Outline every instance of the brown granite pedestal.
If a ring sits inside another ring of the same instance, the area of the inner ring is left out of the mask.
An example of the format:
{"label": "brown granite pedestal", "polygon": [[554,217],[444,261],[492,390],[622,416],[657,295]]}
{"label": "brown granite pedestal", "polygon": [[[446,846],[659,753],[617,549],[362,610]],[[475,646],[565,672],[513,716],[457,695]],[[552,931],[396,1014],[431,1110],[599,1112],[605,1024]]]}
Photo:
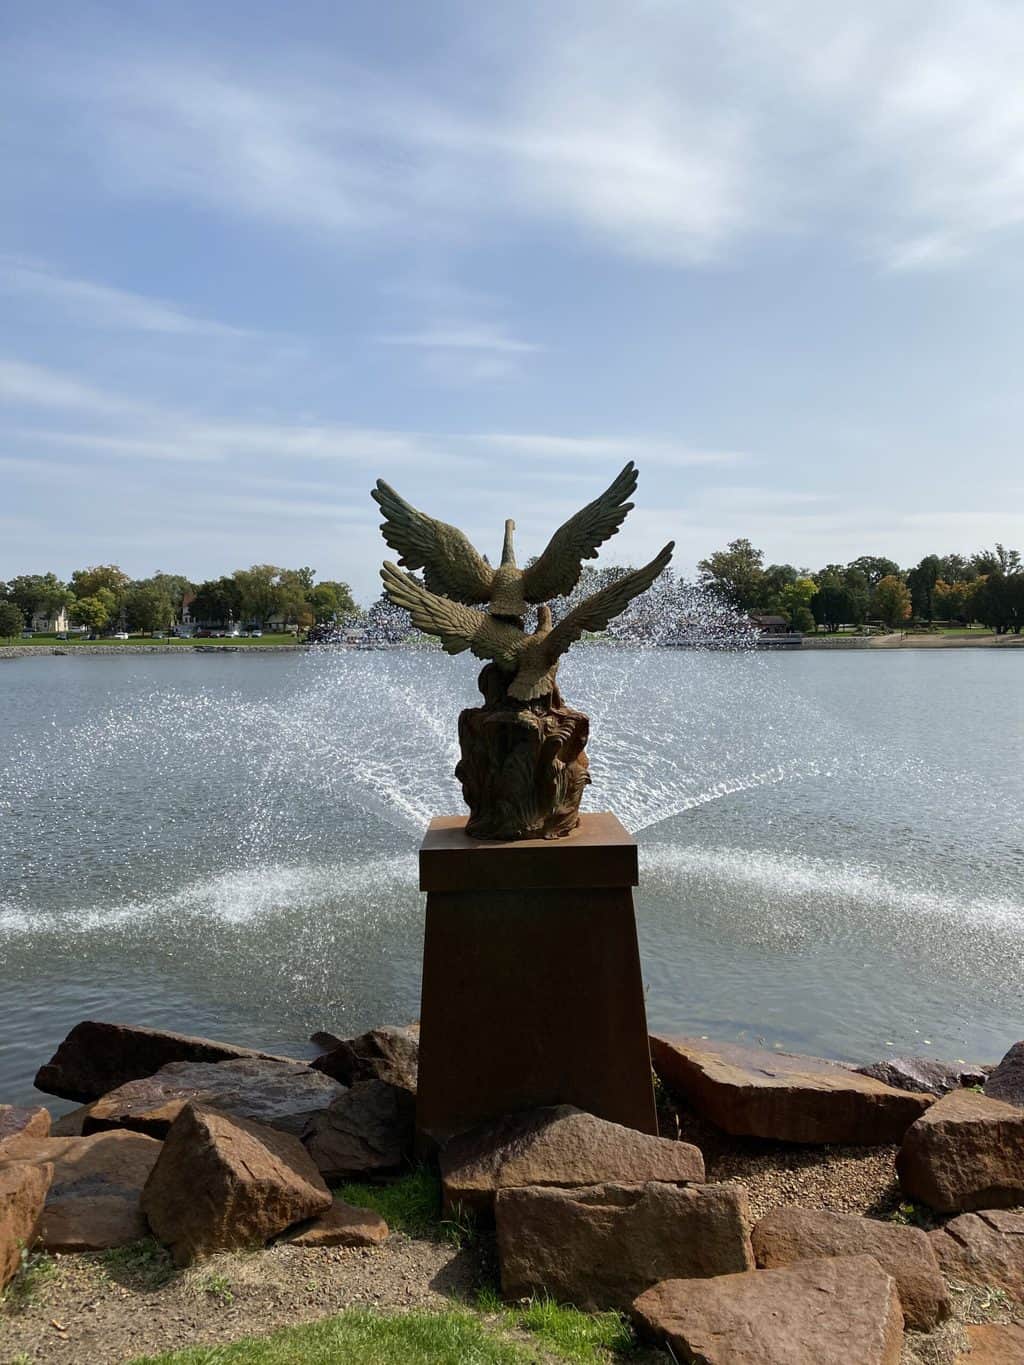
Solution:
{"label": "brown granite pedestal", "polygon": [[643,993],[631,889],[638,881],[636,843],[612,813],[585,814],[577,831],[563,839],[492,842],[466,836],[465,817],[435,817],[420,849],[420,886],[427,894],[420,1033],[417,1129],[422,1150],[488,1119],[537,1106],[572,1104],[595,1115],[651,1134],[657,1131]]}

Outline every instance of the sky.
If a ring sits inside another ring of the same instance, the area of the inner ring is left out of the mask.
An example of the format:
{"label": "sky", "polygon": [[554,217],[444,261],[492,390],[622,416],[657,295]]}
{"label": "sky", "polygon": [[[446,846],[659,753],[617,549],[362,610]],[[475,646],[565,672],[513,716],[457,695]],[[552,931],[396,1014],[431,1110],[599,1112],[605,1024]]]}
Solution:
{"label": "sky", "polygon": [[814,568],[869,552],[911,564],[925,554],[1024,544],[1024,332],[1024,7],[1016,1],[864,0],[847,7],[806,0],[436,1],[226,0],[219,4],[5,0],[0,66],[0,578],[114,561],[134,576],[177,570],[198,580],[256,562],[311,566],[371,601],[384,548],[368,489],[382,476],[418,507],[460,526],[495,561],[505,517],[515,517],[520,562],[633,458],[641,471],[636,507],[602,561],[641,563],[672,537],[681,572],[735,536],[748,536],[773,561]]}

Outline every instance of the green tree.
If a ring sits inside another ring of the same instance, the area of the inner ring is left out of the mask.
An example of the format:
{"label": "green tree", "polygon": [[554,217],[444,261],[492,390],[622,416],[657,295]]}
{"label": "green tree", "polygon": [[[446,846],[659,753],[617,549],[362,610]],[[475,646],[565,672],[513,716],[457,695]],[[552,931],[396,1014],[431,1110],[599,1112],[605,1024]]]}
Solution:
{"label": "green tree", "polygon": [[189,608],[192,620],[225,626],[242,619],[242,604],[240,588],[235,576],[223,576],[216,580],[209,580],[198,585]]}
{"label": "green tree", "polygon": [[1018,572],[1009,574],[996,570],[979,578],[972,588],[972,601],[977,618],[1000,635],[1011,631],[1020,635],[1024,622],[1024,573]]}
{"label": "green tree", "polygon": [[101,589],[105,589],[112,593],[118,603],[132,580],[116,565],[98,565],[74,571],[71,577],[71,586],[77,598],[94,596]]}
{"label": "green tree", "polygon": [[897,575],[887,575],[881,579],[875,587],[872,597],[872,609],[891,630],[910,617],[912,605],[910,592],[906,584]]}
{"label": "green tree", "polygon": [[98,631],[107,627],[116,617],[118,610],[118,600],[109,588],[99,587],[95,593],[89,596],[76,598],[69,607],[69,615],[74,624],[84,626],[93,631]]}
{"label": "green tree", "polygon": [[281,570],[276,565],[252,565],[248,570],[236,570],[233,575],[237,588],[242,618],[262,627],[279,611],[281,603]]}
{"label": "green tree", "polygon": [[25,626],[25,617],[20,607],[13,600],[0,600],[0,638],[10,639],[19,635]]}
{"label": "green tree", "polygon": [[972,556],[971,563],[979,575],[989,575],[995,572],[1008,576],[1021,571],[1021,556],[1019,551],[1007,549],[998,542],[992,551],[981,551]]}
{"label": "green tree", "polygon": [[917,566],[907,572],[906,579],[911,595],[912,611],[917,618],[932,622],[935,615],[935,586],[940,576],[941,562],[937,556],[930,555],[924,557]]}
{"label": "green tree", "polygon": [[39,614],[52,618],[71,602],[72,594],[68,587],[51,572],[44,575],[20,575],[10,580],[7,589],[7,596],[22,612],[26,621],[31,623],[33,616]]}
{"label": "green tree", "polygon": [[165,593],[171,602],[175,621],[180,621],[182,613],[184,596],[194,591],[195,586],[186,576],[158,571],[151,578],[144,581]]}
{"label": "green tree", "polygon": [[348,584],[329,580],[318,582],[309,592],[307,598],[313,613],[315,621],[319,624],[328,624],[352,617],[357,609]]}
{"label": "green tree", "polygon": [[793,629],[806,632],[814,630],[816,622],[810,607],[818,589],[817,584],[811,576],[801,576],[786,585],[781,591],[779,607],[781,614],[785,615]]}
{"label": "green tree", "polygon": [[762,606],[764,591],[763,551],[756,549],[747,538],[740,538],[729,543],[725,550],[721,550],[698,562],[701,583],[740,609],[748,611]]}
{"label": "green tree", "polygon": [[809,604],[816,624],[822,625],[831,633],[836,632],[842,625],[852,623],[856,613],[856,603],[847,582],[847,570],[841,564],[829,564],[816,575],[816,591]]}
{"label": "green tree", "polygon": [[847,567],[852,570],[856,570],[862,573],[866,579],[869,589],[873,590],[882,579],[887,576],[900,577],[900,568],[896,562],[888,558],[879,556],[865,555],[854,560]]}
{"label": "green tree", "polygon": [[955,553],[939,557],[939,578],[948,585],[971,582],[977,575],[978,571],[972,562],[963,555]]}
{"label": "green tree", "polygon": [[123,603],[125,620],[131,629],[145,633],[168,629],[173,625],[175,613],[171,598],[164,589],[151,582],[138,582],[127,589]]}

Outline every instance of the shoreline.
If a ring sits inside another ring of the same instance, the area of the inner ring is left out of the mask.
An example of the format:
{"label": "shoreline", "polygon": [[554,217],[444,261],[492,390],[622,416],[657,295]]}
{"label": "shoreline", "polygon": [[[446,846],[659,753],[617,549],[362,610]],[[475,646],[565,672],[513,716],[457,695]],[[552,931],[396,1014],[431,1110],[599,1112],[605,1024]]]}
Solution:
{"label": "shoreline", "polygon": [[[302,653],[324,647],[302,643],[257,645],[190,643],[169,644],[154,642],[148,643],[25,645],[0,646],[0,660],[38,657],[69,657],[80,654],[109,657],[130,657],[140,654],[168,655],[206,653],[248,655]],[[1024,636],[980,634],[976,638],[933,636],[810,636],[796,642],[766,639],[754,647],[762,652],[787,653],[815,651],[984,648],[1005,650],[1024,649]],[[702,647],[672,645],[664,648],[689,650]],[[714,646],[713,652],[724,652],[722,646]]]}

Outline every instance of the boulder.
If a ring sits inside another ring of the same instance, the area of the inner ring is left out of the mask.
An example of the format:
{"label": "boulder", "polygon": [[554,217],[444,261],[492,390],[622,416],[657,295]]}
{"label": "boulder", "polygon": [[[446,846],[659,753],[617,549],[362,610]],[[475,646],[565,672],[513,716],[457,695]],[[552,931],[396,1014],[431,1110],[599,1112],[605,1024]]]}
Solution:
{"label": "boulder", "polygon": [[418,1032],[409,1028],[382,1026],[349,1040],[342,1041],[311,1063],[315,1068],[347,1086],[361,1081],[380,1080],[416,1093],[419,1045]]}
{"label": "boulder", "polygon": [[302,1139],[311,1158],[326,1179],[338,1180],[396,1172],[412,1156],[415,1133],[415,1100],[408,1090],[377,1080],[358,1082],[312,1119]]}
{"label": "boulder", "polygon": [[298,1138],[278,1130],[189,1102],[174,1122],[142,1193],[142,1207],[156,1237],[169,1246],[177,1264],[182,1265],[221,1250],[260,1247],[292,1225],[326,1213],[332,1202],[330,1193]]}
{"label": "boulder", "polygon": [[499,1189],[494,1203],[502,1292],[509,1300],[543,1293],[586,1310],[626,1309],[641,1292],[663,1279],[720,1275],[753,1268],[747,1196],[742,1187],[734,1185],[680,1185],[651,1182],[641,1186],[607,1184],[574,1188],[526,1187]]}
{"label": "boulder", "polygon": [[128,1244],[148,1235],[140,1207],[140,1193],[159,1155],[162,1144],[147,1136],[122,1130],[85,1137],[13,1138],[7,1143],[1,1155],[10,1161],[52,1167],[52,1177],[40,1226],[40,1242],[50,1252],[95,1251]]}
{"label": "boulder", "polygon": [[84,1020],[72,1029],[49,1062],[36,1074],[35,1087],[42,1091],[81,1103],[95,1100],[129,1081],[152,1075],[169,1063],[182,1061],[213,1062],[249,1057],[266,1057],[272,1055],[203,1038],[122,1024]]}
{"label": "boulder", "polygon": [[826,1257],[871,1255],[896,1282],[907,1327],[928,1333],[950,1315],[951,1307],[947,1288],[931,1243],[923,1230],[849,1214],[782,1206],[771,1211],[752,1231],[752,1244],[758,1267],[772,1269],[811,1259]]}
{"label": "boulder", "polygon": [[967,1325],[966,1330],[970,1348],[968,1352],[957,1357],[956,1365],[1024,1365],[1024,1324],[999,1324]]}
{"label": "boulder", "polygon": [[971,1090],[959,1090],[939,1099],[906,1133],[895,1163],[902,1190],[911,1198],[942,1212],[1011,1207],[1024,1203],[1024,1111]]}
{"label": "boulder", "polygon": [[668,1343],[678,1360],[708,1365],[899,1365],[903,1339],[903,1318],[895,1282],[871,1256],[857,1256],[807,1260],[784,1268],[726,1275],[711,1279],[666,1280],[639,1296],[633,1306],[633,1319],[643,1336],[660,1344]]}
{"label": "boulder", "polygon": [[331,1032],[319,1030],[314,1032],[310,1037],[309,1041],[319,1049],[323,1053],[328,1052],[339,1046],[344,1041],[341,1037]]}
{"label": "boulder", "polygon": [[703,1183],[705,1178],[704,1158],[698,1148],[688,1143],[651,1136],[565,1105],[515,1114],[449,1139],[439,1156],[445,1211],[459,1206],[478,1215],[493,1216],[494,1198],[499,1189],[527,1186],[575,1187],[594,1184]]}
{"label": "boulder", "polygon": [[24,1107],[0,1104],[0,1157],[1,1159],[5,1141],[11,1138],[25,1135],[33,1137],[44,1138],[49,1136],[51,1129],[51,1115],[45,1107]]}
{"label": "boulder", "polygon": [[347,1247],[367,1247],[382,1244],[389,1235],[389,1227],[381,1215],[372,1210],[355,1206],[335,1198],[330,1208],[323,1215],[285,1236],[290,1244],[305,1247],[340,1246]]}
{"label": "boulder", "polygon": [[83,1133],[126,1128],[163,1138],[185,1103],[192,1101],[301,1136],[308,1122],[344,1092],[344,1087],[321,1072],[301,1062],[278,1061],[259,1057],[248,1057],[220,1062],[172,1062],[150,1077],[130,1081],[94,1102],[83,1120]]}
{"label": "boulder", "polygon": [[900,1090],[835,1063],[817,1058],[690,1038],[673,1038],[651,1035],[651,1050],[654,1069],[666,1087],[727,1133],[802,1143],[881,1145],[899,1141],[904,1132],[932,1102],[932,1097]]}
{"label": "boulder", "polygon": [[941,1229],[928,1234],[940,1266],[946,1276],[970,1283],[997,1286],[1016,1299],[1024,1303],[1024,1213],[999,1210],[985,1210],[978,1213],[966,1213],[952,1219]]}
{"label": "boulder", "polygon": [[1014,1044],[991,1072],[984,1084],[984,1093],[991,1098],[1020,1107],[1024,1107],[1024,1040]]}
{"label": "boulder", "polygon": [[856,1069],[857,1073],[877,1079],[894,1088],[938,1096],[966,1086],[978,1086],[984,1084],[987,1072],[981,1067],[952,1064],[932,1059],[912,1056],[889,1059]]}
{"label": "boulder", "polygon": [[30,1249],[34,1245],[53,1171],[49,1164],[8,1163],[0,1167],[0,1293],[20,1269],[23,1250]]}
{"label": "boulder", "polygon": [[51,1130],[51,1136],[82,1136],[84,1124],[92,1109],[92,1104],[80,1106],[63,1115],[53,1123]]}

